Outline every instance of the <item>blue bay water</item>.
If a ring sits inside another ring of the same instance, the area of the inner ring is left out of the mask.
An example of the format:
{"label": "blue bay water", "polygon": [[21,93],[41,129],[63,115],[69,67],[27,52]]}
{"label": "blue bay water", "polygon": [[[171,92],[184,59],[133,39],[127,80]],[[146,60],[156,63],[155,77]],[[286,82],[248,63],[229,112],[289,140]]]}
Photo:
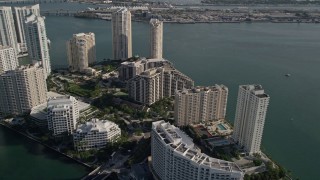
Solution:
{"label": "blue bay water", "polygon": [[73,180],[80,179],[91,171],[89,169],[69,159],[64,157],[57,153],[14,132],[1,126],[0,127],[0,179],[5,180],[38,179],[46,179],[51,180],[55,179],[66,180]]}

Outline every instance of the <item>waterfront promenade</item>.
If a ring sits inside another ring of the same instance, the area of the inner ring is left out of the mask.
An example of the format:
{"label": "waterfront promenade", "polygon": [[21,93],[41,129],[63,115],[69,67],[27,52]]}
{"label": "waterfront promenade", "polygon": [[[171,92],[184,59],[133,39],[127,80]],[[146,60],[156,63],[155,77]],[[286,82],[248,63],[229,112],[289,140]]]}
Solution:
{"label": "waterfront promenade", "polygon": [[40,144],[49,149],[56,152],[65,157],[70,159],[75,162],[84,166],[87,168],[91,169],[92,171],[80,179],[85,180],[98,179],[102,179],[109,176],[111,172],[116,171],[118,167],[119,168],[128,160],[129,156],[125,156],[120,159],[116,164],[110,167],[108,163],[102,166],[99,166],[94,169],[93,169],[92,165],[90,165],[70,156],[64,153],[63,153],[57,148],[52,147],[44,143],[38,138],[34,136],[30,133],[28,131],[24,132],[15,128],[11,125],[10,125],[3,120],[0,120],[0,125],[10,130],[27,138],[35,142]]}
{"label": "waterfront promenade", "polygon": [[62,155],[88,168],[92,168],[92,166],[86,163],[82,162],[81,161],[70,156],[61,152],[57,149],[50,146],[44,143],[37,138],[33,136],[26,132],[20,131],[16,129],[12,126],[8,124],[2,120],[1,122],[0,120],[0,125],[11,130],[12,131],[26,137],[31,140],[36,142]]}

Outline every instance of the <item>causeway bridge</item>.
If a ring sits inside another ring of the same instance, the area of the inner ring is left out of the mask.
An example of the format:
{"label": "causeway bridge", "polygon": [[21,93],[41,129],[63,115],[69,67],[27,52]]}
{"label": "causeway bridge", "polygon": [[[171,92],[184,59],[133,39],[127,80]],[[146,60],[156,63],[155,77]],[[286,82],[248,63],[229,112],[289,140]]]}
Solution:
{"label": "causeway bridge", "polygon": [[46,10],[48,11],[41,10],[40,12],[42,16],[73,16],[78,13],[82,11],[72,10],[68,10],[60,9],[58,10]]}
{"label": "causeway bridge", "polygon": [[0,4],[3,5],[18,4],[35,4],[50,3],[60,3],[69,2],[69,0],[0,0]]}

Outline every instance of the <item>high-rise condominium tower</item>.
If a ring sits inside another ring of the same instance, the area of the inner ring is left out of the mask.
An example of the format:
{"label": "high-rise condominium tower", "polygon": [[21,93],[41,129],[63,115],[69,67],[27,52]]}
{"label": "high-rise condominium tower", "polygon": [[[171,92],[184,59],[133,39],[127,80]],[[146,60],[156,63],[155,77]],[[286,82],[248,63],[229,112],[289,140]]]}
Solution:
{"label": "high-rise condominium tower", "polygon": [[149,69],[129,80],[128,83],[129,97],[130,97],[136,101],[145,104],[150,105],[163,98],[163,80],[164,76],[163,73],[164,69],[162,68],[151,68],[153,69]]}
{"label": "high-rise condominium tower", "polygon": [[89,33],[82,33],[74,34],[72,39],[70,39],[67,43],[67,51],[69,67],[70,71],[73,72],[77,71],[81,72],[85,69],[89,67],[88,65],[91,63],[95,62],[96,58],[95,39],[95,34],[91,32]]}
{"label": "high-rise condominium tower", "polygon": [[22,66],[14,70],[8,71],[0,75],[0,112],[6,114],[21,114],[30,111],[34,107],[41,104],[46,102],[47,98],[47,89],[45,77],[43,68],[39,67],[37,63],[34,65]]}
{"label": "high-rise condominium tower", "polygon": [[260,148],[263,132],[267,110],[270,98],[269,95],[265,94],[263,89],[261,85],[241,85],[239,88],[237,103],[235,119],[235,123],[234,127],[233,138],[238,144],[244,148],[244,150],[250,154],[256,153],[260,153]]}
{"label": "high-rise condominium tower", "polygon": [[79,117],[79,113],[78,104],[77,100],[74,97],[70,96],[60,96],[62,97],[57,97],[49,99],[47,105],[47,113],[48,125],[48,129],[52,131],[54,136],[60,135],[64,133],[72,134],[73,132],[76,128],[77,121]]}
{"label": "high-rise condominium tower", "polygon": [[164,59],[153,59],[139,58],[138,60],[134,61],[126,61],[122,63],[118,69],[119,75],[119,79],[123,81],[126,81],[136,76],[149,69],[157,67],[161,67],[165,65],[163,64],[170,64],[170,62]]}
{"label": "high-rise condominium tower", "polygon": [[9,70],[13,70],[17,67],[19,66],[18,61],[15,50],[11,47],[5,46],[0,45],[0,74],[4,73],[4,72]]}
{"label": "high-rise condominium tower", "polygon": [[162,57],[163,51],[163,22],[157,19],[151,19],[150,22],[150,58],[159,59],[163,58]]}
{"label": "high-rise condominium tower", "polygon": [[20,52],[17,41],[16,32],[14,24],[14,21],[12,12],[11,7],[1,6],[0,7],[0,45],[4,46],[8,46],[13,47],[17,55]]}
{"label": "high-rise condominium tower", "polygon": [[17,34],[17,38],[19,45],[20,51],[23,52],[27,52],[27,48],[25,30],[25,23],[26,17],[31,15],[32,14],[37,15],[35,16],[40,16],[40,11],[39,4],[35,4],[37,5],[18,7],[14,7],[14,12],[15,12],[14,16],[15,22],[15,27]]}
{"label": "high-rise condominium tower", "polygon": [[50,75],[51,71],[51,66],[49,52],[48,41],[46,33],[45,23],[44,21],[44,17],[37,16],[33,14],[29,16],[27,16],[25,23],[25,31],[27,46],[30,59],[36,63],[36,62],[40,62],[45,71],[46,76]]}
{"label": "high-rise condominium tower", "polygon": [[165,97],[170,97],[174,96],[174,92],[177,90],[181,90],[187,88],[192,88],[194,85],[194,81],[190,78],[177,70],[169,63],[161,62],[162,66],[158,66],[160,62],[156,63],[146,63],[146,65],[149,65],[153,68],[147,68],[139,74],[128,80],[128,85],[127,83],[129,97],[138,102],[143,104],[150,105],[161,99]]}
{"label": "high-rise condominium tower", "polygon": [[196,123],[205,122],[211,120],[215,120],[224,119],[226,114],[226,109],[228,92],[228,88],[223,85],[214,85],[216,86],[202,87],[196,87],[192,89],[187,89],[176,91],[175,98],[175,109],[174,111],[176,124],[179,126],[184,126]]}
{"label": "high-rise condominium tower", "polygon": [[151,140],[151,152],[152,160],[151,165],[155,178],[163,180],[219,180],[223,179],[234,180],[243,180],[244,174],[241,170],[235,163],[211,157],[201,152],[200,148],[197,147],[187,135],[178,128],[170,124],[163,121],[157,121],[152,123]]}
{"label": "high-rise condominium tower", "polygon": [[131,15],[130,11],[129,11],[125,8],[121,8],[112,14],[112,32],[113,52],[113,58],[116,59],[126,59],[132,57],[132,44]]}

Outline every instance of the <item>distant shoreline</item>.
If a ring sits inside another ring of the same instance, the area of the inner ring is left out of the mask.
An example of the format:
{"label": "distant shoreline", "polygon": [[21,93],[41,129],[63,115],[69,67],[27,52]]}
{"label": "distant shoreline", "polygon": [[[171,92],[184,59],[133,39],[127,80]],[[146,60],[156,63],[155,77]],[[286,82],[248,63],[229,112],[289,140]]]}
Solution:
{"label": "distant shoreline", "polygon": [[[316,5],[320,6],[320,1],[295,1],[283,3],[284,2],[278,3],[269,3],[271,2],[262,3],[258,1],[256,3],[252,2],[243,3],[236,1],[230,2],[222,1],[210,2],[210,0],[202,0],[201,2],[197,3],[174,3],[166,2],[166,3],[166,4],[170,4],[174,6],[200,6],[198,7],[205,6],[241,6],[254,7],[261,6],[282,7],[288,6],[305,7],[311,7]],[[18,4],[22,5],[37,4],[55,4],[62,3],[60,4],[67,3],[83,4],[100,5],[117,5],[121,4],[125,5],[130,4],[137,5],[145,3],[152,4],[159,3],[156,1],[150,1],[138,0],[133,2],[127,1],[129,2],[121,2],[105,3],[101,3],[101,1],[97,1],[73,0],[15,0],[11,1],[5,0],[0,0],[0,5],[13,5]],[[165,2],[161,1],[160,0],[159,4],[164,4]]]}
{"label": "distant shoreline", "polygon": [[[299,23],[306,24],[320,24],[320,22],[304,21],[299,22],[297,21],[278,21],[266,20],[263,20],[259,21],[163,21],[163,23],[174,24],[238,24],[236,23],[240,24],[244,23],[248,24],[253,23],[271,23],[282,24],[280,23],[286,24],[290,23],[291,24],[301,24]],[[75,18],[86,19],[96,19],[100,20],[111,21],[111,19],[96,18],[88,17],[82,17],[74,16]],[[136,22],[149,23],[149,21],[145,20],[138,20],[132,19],[132,22]]]}
{"label": "distant shoreline", "polygon": [[[157,16],[162,17],[163,23],[186,24],[200,24],[223,23],[320,23],[320,3],[294,3],[289,0],[282,4],[268,3],[264,4],[244,3],[232,3],[237,1],[229,0],[226,4],[224,1],[214,0],[204,0],[200,3],[183,4],[177,3],[166,3],[162,2],[158,3],[154,2],[139,0],[132,2],[117,2],[101,4],[101,1],[71,0],[73,1],[55,0],[41,0],[41,4],[60,4],[61,8],[56,10],[56,8],[40,12],[45,16],[63,16],[61,17],[71,16],[79,18],[85,18],[100,19],[109,21],[111,18],[112,9],[106,9],[111,6],[144,7],[148,7],[147,17],[142,15],[145,11],[134,13],[137,9],[133,10],[132,21],[139,22],[148,22],[150,17]],[[95,5],[101,8],[100,10],[89,10],[83,6],[76,10],[64,9],[63,3],[67,3],[75,5],[80,4],[84,4],[84,6]],[[0,5],[5,5],[12,6],[16,4],[23,5],[38,3],[37,0],[18,0],[16,1],[0,1]],[[209,1],[214,3],[204,3],[203,1]],[[210,8],[215,6],[218,8]]]}

